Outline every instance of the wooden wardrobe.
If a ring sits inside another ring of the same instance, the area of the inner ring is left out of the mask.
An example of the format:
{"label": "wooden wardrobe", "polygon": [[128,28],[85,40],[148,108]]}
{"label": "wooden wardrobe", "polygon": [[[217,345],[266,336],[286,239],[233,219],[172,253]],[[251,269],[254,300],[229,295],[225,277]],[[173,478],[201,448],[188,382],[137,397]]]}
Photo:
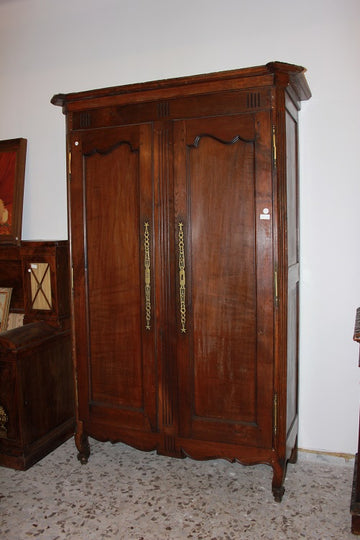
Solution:
{"label": "wooden wardrobe", "polygon": [[52,103],[62,106],[67,122],[69,212],[73,279],[73,336],[78,391],[76,443],[82,463],[90,456],[88,436],[104,441],[121,441],[137,448],[170,456],[200,459],[223,458],[245,464],[267,463],[273,467],[272,489],[276,500],[281,501],[287,460],[296,461],[298,414],[298,283],[299,279],[297,121],[300,102],[311,96],[302,67],[276,62],[265,66],[53,96]]}

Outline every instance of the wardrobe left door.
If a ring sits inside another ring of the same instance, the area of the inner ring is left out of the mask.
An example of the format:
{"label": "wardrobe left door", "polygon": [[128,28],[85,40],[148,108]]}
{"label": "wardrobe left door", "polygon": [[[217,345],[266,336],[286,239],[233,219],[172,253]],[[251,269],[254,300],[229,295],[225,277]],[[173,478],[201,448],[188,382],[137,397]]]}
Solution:
{"label": "wardrobe left door", "polygon": [[156,448],[157,439],[157,399],[154,300],[154,264],[152,130],[151,124],[138,124],[113,128],[86,130],[71,133],[69,140],[71,159],[69,170],[70,224],[73,280],[74,344],[78,391],[78,419],[82,433],[103,440],[122,441],[144,449]]}

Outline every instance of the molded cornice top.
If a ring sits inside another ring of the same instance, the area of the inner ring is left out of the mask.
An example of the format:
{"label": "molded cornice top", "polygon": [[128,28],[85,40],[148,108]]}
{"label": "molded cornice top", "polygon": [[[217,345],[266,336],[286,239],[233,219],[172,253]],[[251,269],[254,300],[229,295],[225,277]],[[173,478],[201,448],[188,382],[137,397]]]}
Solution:
{"label": "molded cornice top", "polygon": [[129,103],[138,103],[151,100],[168,99],[184,96],[197,95],[216,92],[266,86],[291,87],[299,101],[307,100],[312,96],[304,74],[307,69],[296,65],[275,61],[262,66],[224,71],[219,72],[153,81],[65,94],[55,94],[50,103],[63,107],[64,113],[72,111],[94,108],[101,106],[122,105]]}

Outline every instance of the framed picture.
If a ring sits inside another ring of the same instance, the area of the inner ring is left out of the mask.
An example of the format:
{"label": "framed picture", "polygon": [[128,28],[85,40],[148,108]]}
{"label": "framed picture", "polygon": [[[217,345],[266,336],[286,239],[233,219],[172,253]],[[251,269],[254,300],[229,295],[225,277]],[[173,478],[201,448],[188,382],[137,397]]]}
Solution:
{"label": "framed picture", "polygon": [[0,288],[0,333],[6,331],[7,329],[9,313],[10,303],[12,288]]}
{"label": "framed picture", "polygon": [[24,182],[27,140],[22,138],[17,139],[5,140],[0,141],[0,243],[11,244],[19,244],[21,240],[21,236],[23,205]]}

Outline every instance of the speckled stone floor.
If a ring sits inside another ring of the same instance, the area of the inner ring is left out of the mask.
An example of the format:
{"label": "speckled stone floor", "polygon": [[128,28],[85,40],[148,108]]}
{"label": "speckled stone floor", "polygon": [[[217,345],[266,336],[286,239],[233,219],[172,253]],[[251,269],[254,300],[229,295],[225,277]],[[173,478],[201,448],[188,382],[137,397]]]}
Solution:
{"label": "speckled stone floor", "polygon": [[92,455],[87,465],[82,465],[77,461],[74,441],[70,440],[24,473],[0,467],[0,540],[22,540],[33,538],[48,540],[68,539],[81,540],[129,539],[140,540],[204,539],[214,540],[243,539],[294,540],[305,539],[328,540],[355,539],[350,530],[351,522],[349,510],[353,470],[353,462],[342,459],[329,459],[300,453],[297,465],[289,465],[285,484],[286,490],[282,503],[275,503],[271,491],[272,470],[267,466],[246,467],[220,460],[203,462],[173,459],[138,451],[121,444],[101,443],[91,440]]}

